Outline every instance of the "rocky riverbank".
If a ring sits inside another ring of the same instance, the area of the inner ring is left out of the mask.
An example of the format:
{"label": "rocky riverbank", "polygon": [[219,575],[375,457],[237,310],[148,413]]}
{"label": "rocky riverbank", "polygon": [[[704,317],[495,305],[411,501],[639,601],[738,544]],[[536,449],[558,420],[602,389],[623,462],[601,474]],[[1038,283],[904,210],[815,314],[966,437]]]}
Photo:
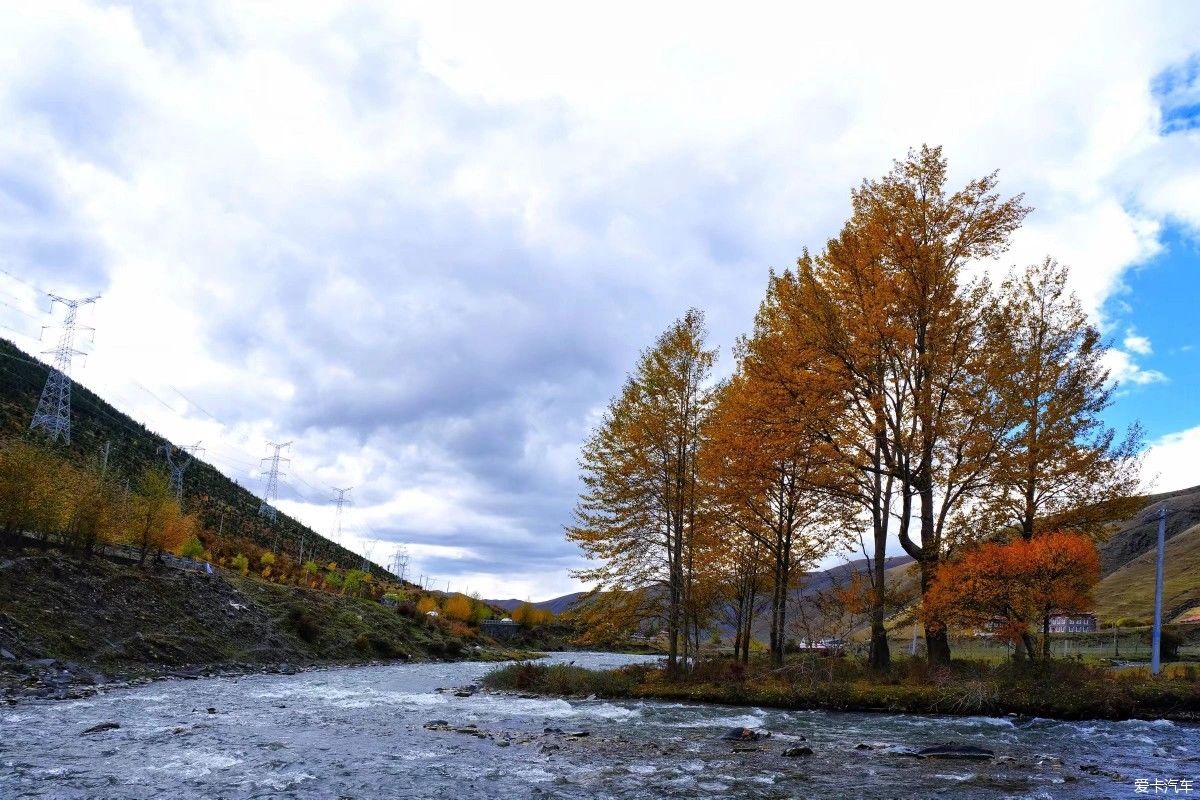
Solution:
{"label": "rocky riverbank", "polygon": [[227,573],[204,574],[161,567],[142,569],[94,558],[85,561],[55,553],[27,551],[0,554],[0,698],[11,703],[27,698],[65,699],[86,696],[104,688],[172,677],[183,678],[263,672],[288,673],[308,668],[394,661],[455,660],[501,660],[529,656],[530,652],[497,646],[493,641],[433,619],[408,617],[372,600],[283,585]]}

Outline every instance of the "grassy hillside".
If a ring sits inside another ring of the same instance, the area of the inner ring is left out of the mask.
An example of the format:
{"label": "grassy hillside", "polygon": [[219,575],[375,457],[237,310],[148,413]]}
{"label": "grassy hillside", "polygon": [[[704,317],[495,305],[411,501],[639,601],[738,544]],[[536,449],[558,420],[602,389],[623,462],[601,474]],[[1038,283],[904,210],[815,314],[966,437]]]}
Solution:
{"label": "grassy hillside", "polygon": [[[303,536],[306,556],[356,567],[362,559],[280,511],[274,524],[258,516],[261,499],[198,457],[184,473],[184,505],[187,512],[198,512],[207,528],[224,530],[226,535],[245,537],[261,547],[279,550],[297,556]],[[163,462],[158,451],[165,439],[112,406],[77,381],[72,387],[72,441],[66,455],[80,461],[97,459],[107,442],[111,442],[109,470],[134,481],[147,465]],[[24,353],[9,341],[0,338],[0,436],[25,436],[50,368]],[[385,571],[375,566],[372,571],[380,575]]]}
{"label": "grassy hillside", "polygon": [[[1105,622],[1123,619],[1147,621],[1152,617],[1156,564],[1156,552],[1151,548],[1103,578],[1096,590],[1098,617]],[[1200,525],[1195,525],[1169,539],[1165,548],[1163,611],[1164,620],[1172,621],[1200,605]]]}
{"label": "grassy hillside", "polygon": [[1110,533],[1100,548],[1103,575],[1108,575],[1120,569],[1141,555],[1155,548],[1157,539],[1158,510],[1161,505],[1165,505],[1168,513],[1166,519],[1165,536],[1168,540],[1200,524],[1200,486],[1187,489],[1148,496],[1141,510],[1129,519],[1112,521]]}

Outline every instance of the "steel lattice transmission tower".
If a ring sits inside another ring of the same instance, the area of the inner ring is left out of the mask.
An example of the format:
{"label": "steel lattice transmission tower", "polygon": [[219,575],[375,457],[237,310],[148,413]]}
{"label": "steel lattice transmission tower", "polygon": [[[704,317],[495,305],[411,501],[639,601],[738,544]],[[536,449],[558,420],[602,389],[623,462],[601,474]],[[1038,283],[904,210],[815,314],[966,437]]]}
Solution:
{"label": "steel lattice transmission tower", "polygon": [[405,573],[410,559],[407,548],[402,545],[393,553],[391,561],[389,565],[389,571],[403,582],[405,577]]}
{"label": "steel lattice transmission tower", "polygon": [[158,448],[158,452],[164,453],[170,476],[170,489],[176,496],[178,502],[182,505],[183,477],[184,472],[194,459],[196,454],[204,451],[199,442],[194,445],[178,448],[183,458],[177,461],[172,456],[174,448],[168,441]]}
{"label": "steel lattice transmission tower", "polygon": [[268,447],[274,448],[273,455],[264,458],[259,462],[270,462],[266,485],[263,498],[260,504],[259,515],[268,518],[273,522],[277,520],[277,511],[272,503],[278,498],[278,486],[279,478],[284,474],[279,471],[281,462],[287,463],[291,460],[281,456],[281,451],[291,445],[291,441],[283,443],[267,442]]}
{"label": "steel lattice transmission tower", "polygon": [[53,442],[61,436],[65,444],[70,444],[71,381],[69,377],[73,356],[84,354],[74,348],[77,311],[80,306],[94,303],[100,296],[77,299],[70,299],[50,294],[52,312],[55,303],[62,303],[67,309],[57,346],[52,350],[48,350],[43,353],[54,356],[53,363],[31,423],[30,430],[44,430]]}
{"label": "steel lattice transmission tower", "polygon": [[345,496],[351,491],[353,487],[342,488],[330,487],[336,495],[333,501],[335,505],[334,541],[341,547],[342,519],[343,506],[353,502]]}

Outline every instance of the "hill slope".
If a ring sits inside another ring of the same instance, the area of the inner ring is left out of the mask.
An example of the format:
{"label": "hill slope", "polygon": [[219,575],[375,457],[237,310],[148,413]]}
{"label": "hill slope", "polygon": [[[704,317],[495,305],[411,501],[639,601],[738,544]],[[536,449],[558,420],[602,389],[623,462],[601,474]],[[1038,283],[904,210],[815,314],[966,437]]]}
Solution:
{"label": "hill slope", "polygon": [[1165,535],[1168,540],[1200,524],[1200,485],[1192,488],[1149,496],[1142,510],[1129,519],[1114,522],[1112,533],[1100,548],[1103,575],[1108,575],[1128,564],[1143,554],[1155,548],[1157,539],[1158,508],[1161,504],[1166,506],[1167,512]]}
{"label": "hill slope", "polygon": [[[244,537],[265,548],[277,548],[296,556],[303,538],[305,553],[320,560],[357,565],[361,558],[280,511],[274,524],[258,516],[261,499],[198,457],[184,474],[185,510],[199,513],[206,527],[216,530],[220,525],[226,533]],[[162,463],[157,450],[166,440],[111,405],[76,381],[72,388],[72,439],[68,450],[71,456],[80,460],[94,459],[110,441],[109,470],[133,480],[150,464]],[[47,365],[30,357],[8,340],[0,339],[0,436],[22,436],[27,432],[49,370]],[[384,574],[382,568],[374,567],[373,572]]]}
{"label": "hill slope", "polygon": [[[1156,565],[1156,552],[1153,548],[1136,557],[1102,579],[1096,591],[1097,603],[1096,613],[1101,620],[1110,621],[1121,619],[1148,621],[1152,618]],[[1164,562],[1163,619],[1169,622],[1200,605],[1200,525],[1195,525],[1171,538],[1166,544]]]}
{"label": "hill slope", "polygon": [[214,574],[163,567],[142,569],[97,558],[84,561],[53,553],[0,553],[0,702],[28,696],[66,697],[89,693],[91,684],[141,677],[356,663],[377,659],[490,658],[512,657],[469,629],[445,625],[419,614],[403,613],[371,599],[276,584],[224,570]]}

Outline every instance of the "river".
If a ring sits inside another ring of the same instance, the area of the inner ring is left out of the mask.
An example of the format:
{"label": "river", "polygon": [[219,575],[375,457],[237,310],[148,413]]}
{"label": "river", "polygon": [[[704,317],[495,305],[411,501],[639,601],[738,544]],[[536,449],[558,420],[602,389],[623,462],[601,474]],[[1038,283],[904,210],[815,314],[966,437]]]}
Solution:
{"label": "river", "polygon": [[[471,685],[495,665],[472,663],[432,663],[323,670],[298,674],[169,681],[122,689],[80,700],[29,704],[0,709],[0,793],[1,797],[238,798],[651,798],[656,797],[819,798],[1077,798],[1136,797],[1137,779],[1169,781],[1193,781],[1191,794],[1200,795],[1200,726],[1155,722],[1062,722],[1034,719],[801,712],[657,702],[570,701],[479,693],[463,698],[436,689]],[[998,759],[986,763],[915,759],[901,751],[940,743],[971,744],[996,750]],[[719,735],[738,725],[772,732],[757,751],[739,752]],[[571,653],[551,656],[552,660],[605,668],[639,659],[630,656]],[[803,744],[812,748],[812,756],[783,757],[782,750]],[[106,721],[120,723],[118,728],[81,736],[83,730]]]}

